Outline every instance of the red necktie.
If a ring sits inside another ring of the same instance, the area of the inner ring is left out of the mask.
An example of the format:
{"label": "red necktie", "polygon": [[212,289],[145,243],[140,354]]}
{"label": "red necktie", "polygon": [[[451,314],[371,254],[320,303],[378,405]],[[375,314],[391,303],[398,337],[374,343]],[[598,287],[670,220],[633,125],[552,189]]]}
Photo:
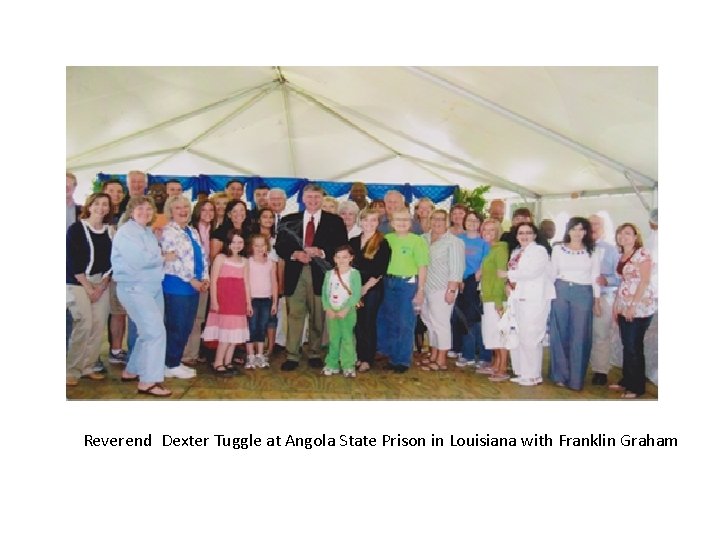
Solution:
{"label": "red necktie", "polygon": [[315,230],[314,216],[312,214],[310,219],[306,226],[305,233],[305,241],[304,243],[305,247],[309,247],[313,245]]}

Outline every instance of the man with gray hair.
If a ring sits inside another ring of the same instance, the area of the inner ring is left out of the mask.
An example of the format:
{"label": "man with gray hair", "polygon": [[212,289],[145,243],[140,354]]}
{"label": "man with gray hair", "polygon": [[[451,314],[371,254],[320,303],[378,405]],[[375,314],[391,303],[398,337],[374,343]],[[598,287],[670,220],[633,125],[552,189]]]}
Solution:
{"label": "man with gray hair", "polygon": [[[277,273],[279,297],[277,311],[277,315],[271,315],[269,320],[267,333],[268,339],[268,357],[272,356],[274,352],[284,350],[285,348],[287,336],[287,324],[286,301],[283,292],[285,264],[284,260],[278,257],[273,247],[271,254],[272,259],[277,261]],[[285,210],[287,197],[283,189],[277,188],[272,188],[267,191],[266,197],[267,207],[273,211],[275,222],[275,236],[273,243],[277,237],[279,222]]]}
{"label": "man with gray hair", "polygon": [[590,364],[593,372],[592,385],[603,386],[607,384],[607,375],[610,369],[611,357],[611,334],[613,326],[612,315],[612,308],[620,278],[616,272],[619,255],[618,248],[604,240],[605,230],[605,223],[603,218],[595,213],[589,217],[592,237],[601,259],[600,276],[596,279],[601,288],[600,307],[601,312],[599,316],[595,316],[593,322],[593,332]]}
{"label": "man with gray hair", "polygon": [[[385,193],[384,198],[385,207],[386,211],[379,224],[378,231],[384,234],[393,232],[391,225],[391,218],[395,213],[406,209],[405,203],[405,199],[402,193],[396,190],[390,190]],[[423,231],[421,223],[417,218],[413,218],[411,224],[410,232],[415,234],[422,235]]]}

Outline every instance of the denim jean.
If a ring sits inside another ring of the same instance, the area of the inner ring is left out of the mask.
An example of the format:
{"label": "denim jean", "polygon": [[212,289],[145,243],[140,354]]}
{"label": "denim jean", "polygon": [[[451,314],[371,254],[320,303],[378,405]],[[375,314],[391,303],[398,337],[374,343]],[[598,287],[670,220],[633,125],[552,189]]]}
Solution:
{"label": "denim jean", "polygon": [[127,331],[128,357],[134,347],[138,337],[138,332],[137,327],[135,323],[129,315],[127,317]]}
{"label": "denim jean", "polygon": [[272,304],[272,298],[252,298],[252,307],[253,313],[248,322],[249,326],[250,337],[249,341],[253,343],[263,343],[268,326]]}
{"label": "denim jean", "polygon": [[624,316],[618,315],[618,322],[623,349],[623,376],[619,384],[627,390],[636,394],[641,395],[645,393],[645,370],[644,337],[647,330],[652,320],[653,316],[639,318],[635,318],[631,321],[627,321]]}
{"label": "denim jean", "polygon": [[550,346],[551,350],[550,375],[554,382],[561,383],[574,390],[582,390],[590,358],[592,344],[593,310],[593,293],[592,286],[573,283],[561,280],[556,280],[555,285],[557,297],[551,301],[550,328]]}
{"label": "denim jean", "polygon": [[165,358],[165,364],[167,368],[174,368],[180,365],[183,353],[192,329],[198,306],[199,300],[199,294],[197,293],[190,295],[181,295],[164,293],[165,311],[165,324],[167,335],[167,348]]}
{"label": "denim jean", "polygon": [[462,357],[467,360],[475,360],[476,355],[478,356],[479,360],[487,362],[492,360],[492,352],[485,348],[482,336],[481,326],[481,322],[477,322],[475,323],[471,323],[468,333],[462,336]]}
{"label": "denim jean", "polygon": [[385,337],[385,343],[381,345],[383,351],[389,356],[391,364],[395,365],[410,366],[413,350],[413,342],[416,317],[413,306],[412,300],[417,291],[417,281],[410,283],[405,279],[388,276],[384,280],[384,295],[377,321],[378,333],[380,337],[381,329]]}
{"label": "denim jean", "polygon": [[69,310],[66,308],[66,355],[68,350],[70,337],[72,333],[73,324],[73,320]]}
{"label": "denim jean", "polygon": [[142,383],[149,383],[162,382],[164,378],[164,360],[166,353],[166,332],[163,320],[164,316],[164,305],[162,289],[159,283],[155,284],[142,283],[134,284],[119,282],[117,288],[118,297],[125,308],[129,317],[136,321],[137,337],[128,360],[126,369],[129,373],[138,374]]}

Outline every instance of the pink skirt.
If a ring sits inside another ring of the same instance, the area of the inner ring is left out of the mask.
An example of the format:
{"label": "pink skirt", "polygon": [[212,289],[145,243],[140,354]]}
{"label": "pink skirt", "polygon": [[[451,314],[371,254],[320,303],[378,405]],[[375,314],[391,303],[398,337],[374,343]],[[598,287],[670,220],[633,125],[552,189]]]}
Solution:
{"label": "pink skirt", "polygon": [[232,343],[236,344],[248,342],[250,336],[247,319],[246,315],[240,315],[220,314],[211,310],[208,314],[205,328],[202,335],[203,339],[207,341],[218,341],[224,343]]}

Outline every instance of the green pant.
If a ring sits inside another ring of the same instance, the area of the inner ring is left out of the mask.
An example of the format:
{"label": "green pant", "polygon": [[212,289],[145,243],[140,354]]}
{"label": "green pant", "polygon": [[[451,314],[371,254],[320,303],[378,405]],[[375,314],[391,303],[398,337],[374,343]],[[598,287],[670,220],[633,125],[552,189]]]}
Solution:
{"label": "green pant", "polygon": [[357,359],[354,330],[356,322],[356,310],[354,307],[349,309],[348,313],[343,319],[331,318],[326,318],[328,328],[329,340],[329,346],[328,353],[325,359],[325,363],[328,368],[333,369],[354,370]]}

